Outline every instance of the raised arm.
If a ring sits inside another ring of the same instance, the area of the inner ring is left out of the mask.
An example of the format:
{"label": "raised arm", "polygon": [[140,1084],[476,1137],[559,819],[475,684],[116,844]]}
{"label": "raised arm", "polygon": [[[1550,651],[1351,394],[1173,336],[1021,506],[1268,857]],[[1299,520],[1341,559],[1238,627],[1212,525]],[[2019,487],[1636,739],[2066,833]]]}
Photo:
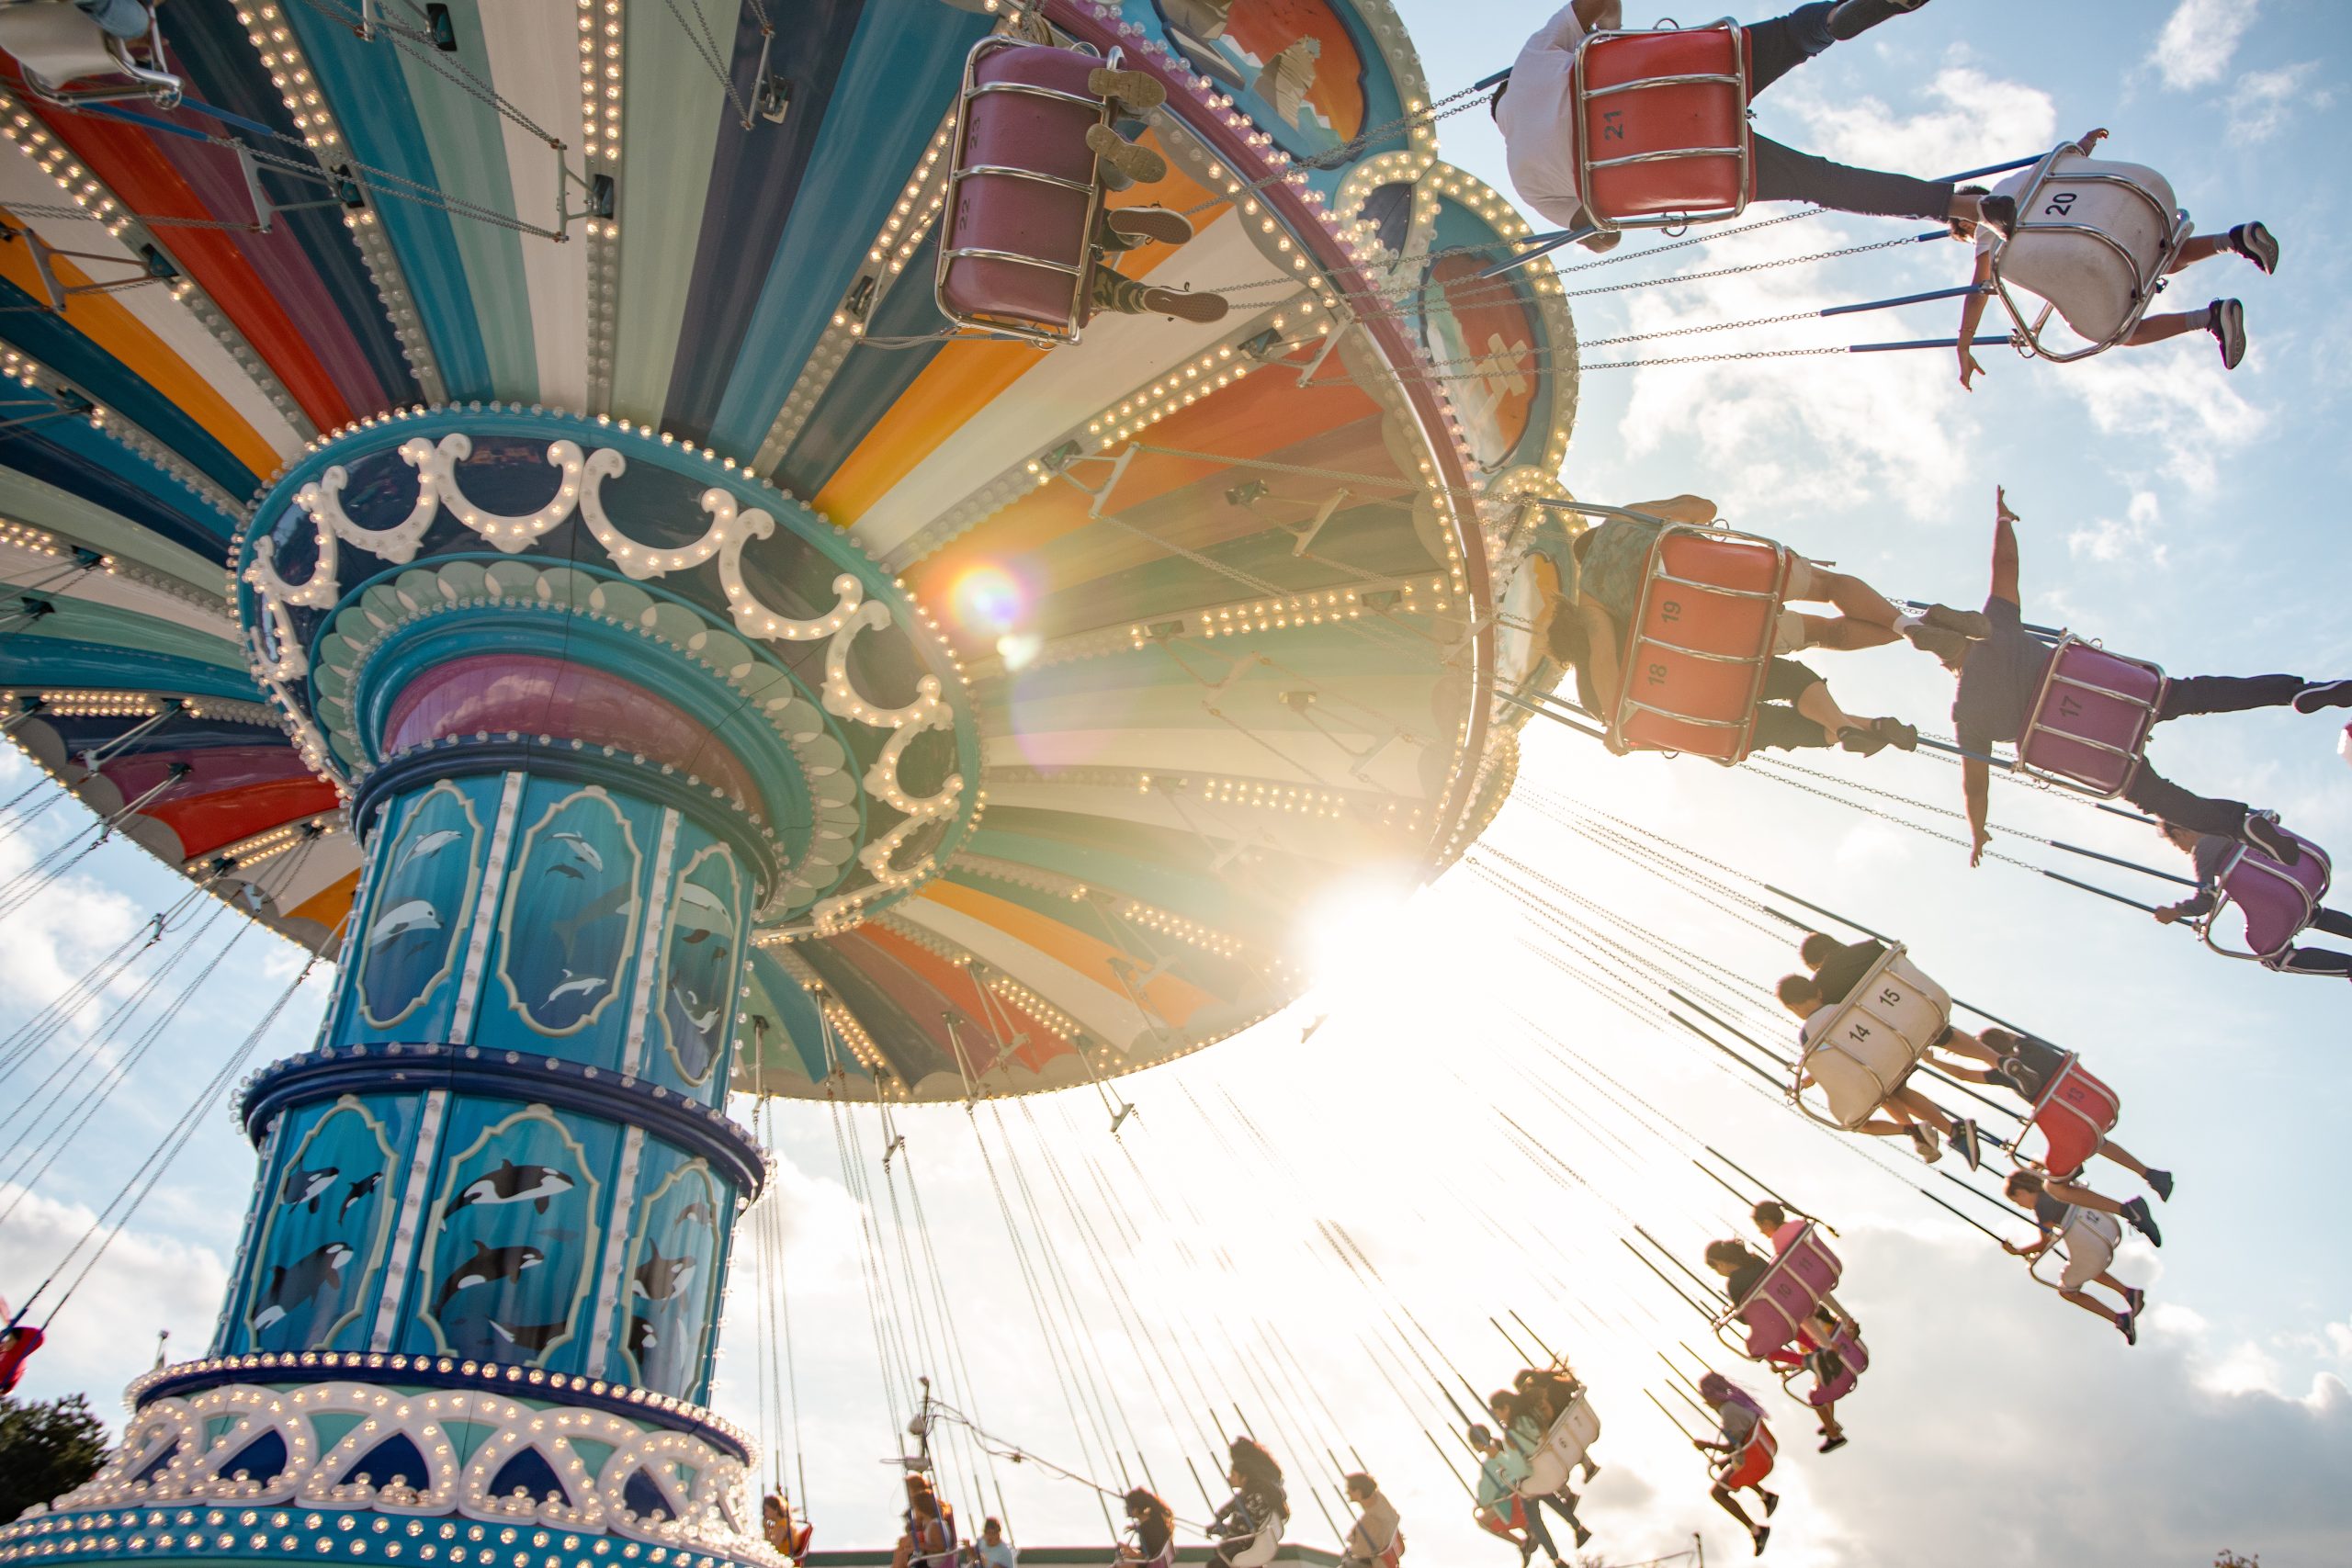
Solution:
{"label": "raised arm", "polygon": [[1973,390],[1972,378],[1983,370],[1973,355],[1972,345],[1988,303],[1988,297],[1983,290],[1991,280],[1992,260],[1991,252],[1978,250],[1970,284],[1974,290],[1963,298],[1958,338],[1959,379],[1964,389]]}
{"label": "raised arm", "polygon": [[2006,504],[2005,487],[1996,487],[1996,516],[1992,562],[1991,596],[2022,606],[2018,581],[2018,548],[2013,526],[2018,516]]}
{"label": "raised arm", "polygon": [[1627,507],[1627,511],[1657,517],[1668,522],[1701,526],[1713,523],[1718,515],[1717,504],[1708,499],[1686,493],[1668,498],[1645,502]]}
{"label": "raised arm", "polygon": [[1972,837],[1970,865],[1973,870],[1979,865],[1984,850],[1989,846],[1989,765],[1982,758],[1971,756],[1962,761],[1962,779],[1965,808]]}

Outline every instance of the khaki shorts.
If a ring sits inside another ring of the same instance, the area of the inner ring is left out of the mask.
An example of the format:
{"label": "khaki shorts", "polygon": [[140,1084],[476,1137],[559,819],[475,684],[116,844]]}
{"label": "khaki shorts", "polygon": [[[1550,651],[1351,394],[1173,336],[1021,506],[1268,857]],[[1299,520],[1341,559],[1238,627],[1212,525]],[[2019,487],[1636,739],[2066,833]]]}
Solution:
{"label": "khaki shorts", "polygon": [[[1774,653],[1785,655],[1802,650],[1806,645],[1802,615],[1794,609],[1783,608],[1777,617]],[[1814,572],[1810,562],[1800,557],[1791,557],[1789,581],[1783,595],[1784,602],[1812,602],[1815,591]]]}

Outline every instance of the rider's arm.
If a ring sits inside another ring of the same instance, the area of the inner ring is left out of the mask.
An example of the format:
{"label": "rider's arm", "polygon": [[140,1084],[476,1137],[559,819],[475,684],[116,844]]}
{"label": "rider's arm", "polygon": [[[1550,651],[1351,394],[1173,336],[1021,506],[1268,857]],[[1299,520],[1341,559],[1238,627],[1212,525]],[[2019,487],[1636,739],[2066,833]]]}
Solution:
{"label": "rider's arm", "polygon": [[1972,378],[1982,370],[1973,355],[1972,345],[1986,308],[1988,296],[1982,291],[1991,279],[1993,259],[1989,251],[1978,250],[1970,286],[1977,291],[1963,297],[1957,351],[1960,367],[1960,378],[1964,389],[1971,389]]}
{"label": "rider's arm", "polygon": [[1989,812],[1989,765],[1981,757],[1967,757],[1962,762],[1964,802],[1972,836],[1971,868],[1977,866],[1990,840],[1987,824]]}
{"label": "rider's arm", "polygon": [[1720,513],[1716,503],[1708,499],[1686,493],[1668,498],[1645,502],[1628,507],[1627,511],[1660,518],[1668,522],[1701,526],[1713,523]]}
{"label": "rider's arm", "polygon": [[1623,674],[1619,643],[1620,632],[1611,615],[1589,599],[1580,597],[1577,605],[1588,636],[1589,649],[1585,668],[1590,679],[1591,695],[1597,706],[1594,716],[1606,724],[1612,723],[1621,699]]}

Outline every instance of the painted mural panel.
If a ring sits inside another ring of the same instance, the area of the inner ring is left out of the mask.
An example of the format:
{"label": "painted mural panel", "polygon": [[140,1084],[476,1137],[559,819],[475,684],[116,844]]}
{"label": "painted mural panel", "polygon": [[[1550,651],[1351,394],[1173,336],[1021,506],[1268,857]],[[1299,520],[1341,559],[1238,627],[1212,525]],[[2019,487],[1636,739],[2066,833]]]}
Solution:
{"label": "painted mural panel", "polygon": [[673,1065],[688,1084],[707,1084],[725,1052],[729,1012],[742,966],[740,949],[745,896],[742,876],[731,853],[722,845],[709,845],[695,854],[681,874],[668,906],[657,1010],[662,1036]]}
{"label": "painted mural panel", "polygon": [[702,1159],[691,1158],[679,1165],[653,1188],[641,1206],[628,1259],[621,1349],[632,1382],[680,1397],[698,1397],[719,1281],[720,1227],[731,1218],[732,1199]]}
{"label": "painted mural panel", "polygon": [[1537,310],[1520,273],[1483,279],[1481,272],[1508,251],[1493,221],[1448,196],[1440,201],[1428,257],[1420,263],[1415,300],[1424,348],[1436,365],[1480,471],[1490,474],[1539,457],[1551,427],[1551,409],[1535,405],[1551,382],[1543,371],[1548,347]]}
{"label": "painted mural panel", "polygon": [[415,800],[377,864],[367,922],[360,936],[356,990],[361,1019],[371,1028],[385,1031],[409,1019],[450,980],[479,886],[483,830],[473,804],[456,784],[443,780]]}
{"label": "painted mural panel", "polygon": [[243,1322],[250,1348],[271,1351],[298,1351],[337,1347],[336,1337],[361,1314],[371,1281],[379,1277],[393,1215],[400,1130],[387,1125],[374,1109],[346,1095],[323,1107],[310,1107],[299,1113],[309,1123],[294,1137],[266,1192]]}
{"label": "painted mural panel", "polygon": [[575,1134],[548,1106],[533,1104],[491,1123],[454,1150],[443,1168],[412,1297],[438,1352],[541,1366],[581,1329],[600,1239],[598,1166],[607,1157],[610,1130],[590,1124]]}
{"label": "painted mural panel", "polygon": [[497,972],[512,1010],[535,1034],[562,1037],[585,1032],[624,996],[640,921],[642,858],[629,818],[601,787],[589,786],[564,793],[547,806],[521,838],[501,915]]}
{"label": "painted mural panel", "polygon": [[1324,0],[1148,0],[1162,38],[1201,75],[1212,80],[1294,156],[1309,156],[1336,149],[1374,124],[1396,118],[1395,94],[1384,64],[1355,19]]}

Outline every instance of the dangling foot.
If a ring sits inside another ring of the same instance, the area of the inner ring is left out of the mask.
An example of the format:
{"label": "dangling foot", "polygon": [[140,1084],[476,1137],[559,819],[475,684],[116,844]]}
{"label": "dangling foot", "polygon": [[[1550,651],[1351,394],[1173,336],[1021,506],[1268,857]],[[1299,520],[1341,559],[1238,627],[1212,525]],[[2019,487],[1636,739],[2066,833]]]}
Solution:
{"label": "dangling foot", "polygon": [[2352,706],[2352,679],[2307,683],[2292,699],[2291,705],[2297,713],[2309,714],[2331,707]]}
{"label": "dangling foot", "polygon": [[1088,129],[1084,138],[1086,145],[1102,162],[1133,182],[1147,185],[1155,183],[1166,177],[1168,168],[1164,158],[1152,149],[1126,141],[1107,126],[1098,124]]}
{"label": "dangling foot", "polygon": [[1193,224],[1180,213],[1160,207],[1146,206],[1114,209],[1106,215],[1105,222],[1115,235],[1139,243],[1150,242],[1181,246],[1193,238],[1195,231]]}
{"label": "dangling foot", "polygon": [[2152,1168],[2145,1173],[2144,1179],[2150,1189],[2155,1192],[2160,1201],[2168,1201],[2174,1189],[2174,1179],[2169,1171]]}
{"label": "dangling foot", "polygon": [[1936,1164],[1942,1156],[1934,1128],[1922,1123],[1913,1123],[1909,1129],[1909,1135],[1925,1164]]}
{"label": "dangling foot", "polygon": [[1923,623],[1903,628],[1903,636],[1917,649],[1928,654],[1949,668],[1956,669],[1966,658],[1972,645],[1970,638],[1957,632]]}
{"label": "dangling foot", "polygon": [[1827,1454],[1848,1444],[1850,1439],[1841,1432],[1834,1435],[1827,1436],[1818,1447],[1819,1453]]}
{"label": "dangling foot", "polygon": [[1599,1472],[1600,1466],[1588,1458],[1582,1461],[1582,1468],[1583,1477],[1589,1484]]}
{"label": "dangling foot", "polygon": [[1831,36],[1838,40],[1848,40],[1895,16],[1918,9],[1927,0],[1844,0],[1830,14],[1827,24]]}
{"label": "dangling foot", "polygon": [[1871,726],[1872,731],[1882,737],[1884,742],[1906,752],[1916,750],[1918,736],[1917,728],[1891,716],[1883,716],[1872,719]]}
{"label": "dangling foot", "polygon": [[2144,1199],[2136,1197],[2121,1205],[2122,1217],[2154,1246],[2159,1247],[2163,1245],[2161,1234]]}
{"label": "dangling foot", "polygon": [[1228,313],[1229,302],[1221,295],[1147,286],[1142,293],[1145,310],[1201,324],[1211,324],[1221,321]]}
{"label": "dangling foot", "polygon": [[1981,611],[1956,609],[1936,603],[1922,613],[1922,618],[1927,625],[1955,632],[1971,640],[1981,640],[1989,637],[1992,629],[1988,617]]}
{"label": "dangling foot", "polygon": [[1586,1546],[1592,1538],[1592,1531],[1579,1523],[1574,1523],[1575,1545],[1579,1550]]}
{"label": "dangling foot", "polygon": [[2285,833],[2274,813],[2249,810],[2241,829],[2240,838],[2282,865],[2293,865],[2301,860],[2301,852],[2295,841]]}
{"label": "dangling foot", "polygon": [[2126,1339],[2128,1345],[2136,1346],[2137,1341],[2136,1329],[2136,1314],[2132,1312],[2118,1313],[2115,1317],[2116,1325]]}
{"label": "dangling foot", "polygon": [[1974,1120],[1962,1118],[1954,1121],[1951,1142],[1960,1153],[1966,1166],[1973,1172],[1981,1168],[1981,1141],[1979,1129]]}
{"label": "dangling foot", "polygon": [[2211,302],[2208,309],[2208,329],[2216,339],[2225,369],[2234,369],[2242,362],[2247,346],[2243,304],[2235,299],[2220,299]]}
{"label": "dangling foot", "polygon": [[1753,1554],[1758,1556],[1763,1553],[1771,1532],[1770,1526],[1758,1526],[1752,1530]]}
{"label": "dangling foot", "polygon": [[1089,73],[1088,90],[1097,96],[1111,100],[1128,112],[1128,118],[1136,118],[1166,102],[1165,85],[1152,73],[1137,70],[1098,68]]}
{"label": "dangling foot", "polygon": [[2275,275],[2280,257],[2280,247],[2278,241],[2261,221],[2255,220],[2233,228],[2226,238],[2229,248],[2254,263],[2265,275]]}
{"label": "dangling foot", "polygon": [[2134,1319],[2140,1314],[2145,1301],[2145,1292],[2143,1288],[2126,1287],[2124,1291],[2129,1315]]}
{"label": "dangling foot", "polygon": [[1758,1494],[1762,1500],[1765,1514],[1768,1518],[1775,1512],[1781,1499],[1779,1494],[1758,1489]]}

